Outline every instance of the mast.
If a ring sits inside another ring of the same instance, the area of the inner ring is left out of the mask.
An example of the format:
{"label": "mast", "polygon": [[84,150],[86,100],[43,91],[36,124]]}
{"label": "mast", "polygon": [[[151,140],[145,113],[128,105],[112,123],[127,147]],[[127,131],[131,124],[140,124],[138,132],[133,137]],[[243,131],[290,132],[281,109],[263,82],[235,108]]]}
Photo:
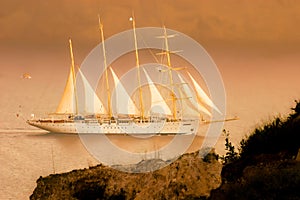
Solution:
{"label": "mast", "polygon": [[77,116],[78,112],[78,103],[76,85],[75,67],[74,57],[73,53],[72,42],[70,38],[69,40],[70,53],[71,59],[71,69],[73,81],[75,100],[75,113]]}
{"label": "mast", "polygon": [[107,95],[107,99],[108,115],[110,119],[112,117],[111,104],[111,96],[110,91],[108,78],[107,63],[105,47],[104,38],[103,24],[101,22],[100,15],[98,15],[99,25],[100,32],[101,34],[102,46],[104,61],[105,73],[106,85]]}
{"label": "mast", "polygon": [[140,116],[142,121],[145,119],[144,112],[143,97],[141,85],[140,70],[139,57],[137,43],[136,30],[135,26],[135,22],[134,13],[132,13],[132,18],[131,16],[130,21],[132,21],[133,31],[134,35],[135,53],[136,58],[137,74],[138,81],[139,93],[140,110]]}
{"label": "mast", "polygon": [[164,35],[166,51],[167,59],[167,63],[169,74],[170,82],[171,86],[171,90],[172,94],[171,93],[172,101],[172,109],[173,119],[176,120],[177,118],[176,100],[174,93],[173,80],[172,73],[172,69],[170,57],[170,53],[168,43],[168,36],[166,31],[166,27],[164,26],[163,25],[164,31]]}

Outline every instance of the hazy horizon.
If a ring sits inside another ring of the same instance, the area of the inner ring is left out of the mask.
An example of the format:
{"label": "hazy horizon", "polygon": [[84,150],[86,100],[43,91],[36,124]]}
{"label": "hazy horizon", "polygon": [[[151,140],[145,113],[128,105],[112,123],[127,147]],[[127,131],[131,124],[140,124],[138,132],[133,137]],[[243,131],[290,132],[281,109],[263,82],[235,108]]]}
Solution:
{"label": "hazy horizon", "polygon": [[[64,88],[70,64],[68,45],[68,38],[72,37],[76,64],[80,65],[84,58],[100,41],[96,16],[100,13],[105,29],[106,38],[124,30],[132,29],[128,19],[134,9],[137,27],[155,26],[160,27],[164,24],[168,28],[183,32],[197,41],[205,48],[217,65],[223,79],[227,96],[227,117],[239,116],[240,120],[226,123],[225,128],[229,130],[234,138],[239,138],[248,133],[259,123],[279,114],[288,114],[289,110],[294,104],[294,100],[299,99],[300,93],[300,80],[297,76],[300,72],[300,37],[297,24],[300,18],[297,14],[297,9],[300,5],[297,1],[277,1],[267,2],[258,0],[255,4],[247,1],[230,0],[232,4],[218,1],[163,1],[136,1],[113,1],[109,4],[102,1],[91,1],[87,2],[79,1],[72,2],[67,1],[37,2],[31,1],[27,2],[11,1],[4,2],[0,14],[1,18],[0,25],[3,29],[0,34],[0,67],[0,88],[3,94],[0,103],[2,108],[1,123],[1,128],[13,128],[26,127],[24,119],[29,118],[31,113],[41,115],[53,112],[58,104]],[[30,80],[19,78],[25,73],[30,73],[32,77]]]}

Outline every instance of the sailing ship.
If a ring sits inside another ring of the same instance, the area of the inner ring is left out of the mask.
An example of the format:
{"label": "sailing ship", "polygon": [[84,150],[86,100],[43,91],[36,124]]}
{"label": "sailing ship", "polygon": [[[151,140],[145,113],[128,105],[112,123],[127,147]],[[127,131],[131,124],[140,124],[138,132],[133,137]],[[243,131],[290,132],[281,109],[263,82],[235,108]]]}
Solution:
{"label": "sailing ship", "polygon": [[[105,70],[106,94],[107,103],[104,105],[80,69],[75,74],[75,66],[71,38],[69,42],[71,61],[70,71],[63,95],[55,113],[48,116],[48,118],[27,120],[27,123],[38,128],[57,133],[80,133],[103,134],[196,134],[201,119],[200,115],[204,114],[211,117],[211,113],[206,107],[210,107],[219,111],[215,105],[190,73],[186,72],[192,83],[195,93],[191,88],[183,76],[172,67],[170,53],[168,45],[168,36],[165,26],[163,37],[166,50],[160,54],[166,55],[167,62],[165,72],[167,72],[169,79],[169,89],[171,103],[167,104],[165,99],[145,68],[140,67],[139,56],[134,17],[129,18],[132,22],[135,46],[136,72],[137,72],[138,86],[137,92],[139,97],[139,102],[138,107],[129,95],[112,67],[107,65],[106,60],[103,27],[99,16],[99,27],[101,35]],[[85,110],[83,114],[78,111],[78,100],[76,84],[79,75],[84,85],[85,106]],[[143,96],[145,92],[141,84],[141,76],[145,78],[148,84],[148,91],[150,94],[150,107],[155,109],[150,110],[146,110],[144,103]],[[113,113],[111,91],[109,81],[114,83],[115,101],[120,102],[115,105],[117,113]],[[175,86],[179,87],[181,99],[175,96]],[[128,105],[125,110],[121,101],[128,100]],[[182,114],[191,112],[198,113],[192,116]],[[177,101],[180,101],[182,106],[179,109]],[[108,81],[109,74],[113,79]],[[174,83],[175,78],[180,82]]]}

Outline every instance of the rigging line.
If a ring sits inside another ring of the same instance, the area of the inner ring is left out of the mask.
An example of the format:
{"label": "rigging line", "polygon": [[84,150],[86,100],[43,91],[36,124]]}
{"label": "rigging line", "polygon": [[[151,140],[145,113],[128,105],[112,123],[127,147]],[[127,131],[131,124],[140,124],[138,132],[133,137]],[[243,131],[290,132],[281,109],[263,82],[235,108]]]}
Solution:
{"label": "rigging line", "polygon": [[[162,54],[161,57],[161,62],[162,64],[165,59],[165,54]],[[163,49],[165,48],[165,44],[163,40],[162,42],[162,48],[163,46],[161,53],[165,52],[164,51]]]}
{"label": "rigging line", "polygon": [[142,34],[141,36],[138,32],[137,34],[139,35],[139,38],[141,38],[143,43],[147,48],[146,48],[150,53],[153,57],[157,63],[160,63],[156,56],[155,55],[152,51],[151,49],[142,36]]}
{"label": "rigging line", "polygon": [[[157,57],[151,49],[144,39],[142,35],[139,34],[139,38],[141,38],[143,43],[147,48],[147,49],[158,64],[166,65],[164,63],[166,56],[166,54],[161,54],[160,57],[160,62]],[[163,44],[161,46],[163,47],[161,52],[163,53],[164,51],[165,43],[164,41],[160,42]],[[163,80],[163,75],[161,74],[160,78],[160,82],[164,81]]]}
{"label": "rigging line", "polygon": [[180,101],[179,101],[181,113],[179,114],[181,115],[180,118],[183,119],[183,111],[184,111],[182,99],[183,99],[183,91],[182,93],[181,89],[179,89]]}
{"label": "rigging line", "polygon": [[[149,46],[144,39],[142,35],[139,34],[139,36],[142,40],[143,44],[148,48],[146,48],[150,54],[151,54],[154,59],[155,59],[156,63],[161,64],[162,64],[162,60],[160,63],[157,57],[153,52]],[[162,84],[162,75],[163,74],[159,73],[159,80]],[[160,92],[160,88],[159,86],[159,90]]]}

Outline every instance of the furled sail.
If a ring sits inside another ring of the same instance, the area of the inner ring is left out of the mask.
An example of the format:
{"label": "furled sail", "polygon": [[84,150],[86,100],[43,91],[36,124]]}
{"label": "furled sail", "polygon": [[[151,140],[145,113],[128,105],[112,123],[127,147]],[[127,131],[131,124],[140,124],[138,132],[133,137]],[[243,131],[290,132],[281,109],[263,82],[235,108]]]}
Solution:
{"label": "furled sail", "polygon": [[196,90],[197,96],[199,101],[204,103],[216,110],[217,112],[221,113],[214,103],[211,100],[203,90],[200,86],[191,75],[188,71],[188,74],[191,79]]}
{"label": "furled sail", "polygon": [[70,114],[75,113],[76,107],[75,103],[74,86],[74,82],[73,77],[72,70],[70,70],[69,76],[65,87],[63,95],[57,108],[56,113],[61,114]]}
{"label": "furled sail", "polygon": [[[117,114],[123,114],[136,115],[137,113],[137,109],[134,103],[127,92],[117,76],[111,67],[110,68],[113,77],[115,88],[115,93],[116,97],[115,106],[116,110],[115,110]],[[124,105],[127,99],[127,107],[126,104]]]}
{"label": "furled sail", "polygon": [[151,95],[151,111],[154,113],[158,113],[168,115],[172,115],[172,113],[170,109],[166,103],[164,99],[161,95],[157,88],[144,68],[143,67],[144,74],[145,74],[150,91]]}
{"label": "furled sail", "polygon": [[[191,90],[184,80],[182,76],[178,73],[177,74],[179,79],[181,84],[182,84],[182,90],[184,94],[185,97],[189,99],[188,100],[191,104],[194,109],[196,109],[197,112],[200,113],[202,112],[210,116],[211,116],[211,113],[202,105],[196,102],[196,100],[192,97],[194,97],[192,92]],[[188,110],[188,108],[186,105],[186,110]],[[185,105],[184,103],[183,105]]]}
{"label": "furled sail", "polygon": [[78,69],[78,71],[82,79],[84,86],[85,101],[85,105],[84,112],[87,114],[106,114],[106,112],[105,108],[103,104],[88,81],[80,69]]}

